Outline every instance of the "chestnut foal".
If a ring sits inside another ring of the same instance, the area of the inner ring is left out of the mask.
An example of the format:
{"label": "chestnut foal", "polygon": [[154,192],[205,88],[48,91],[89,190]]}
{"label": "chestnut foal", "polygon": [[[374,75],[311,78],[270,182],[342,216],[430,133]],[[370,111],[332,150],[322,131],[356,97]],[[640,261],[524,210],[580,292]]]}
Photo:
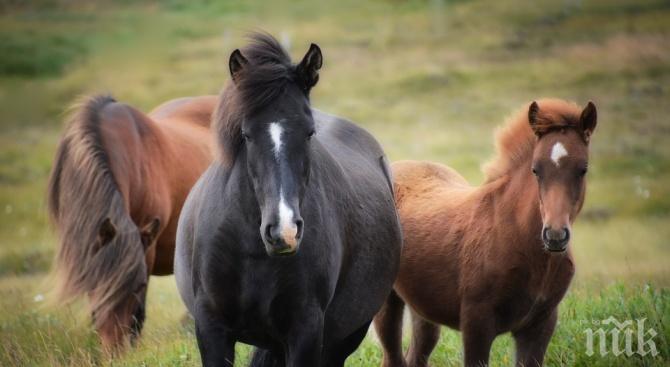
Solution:
{"label": "chestnut foal", "polygon": [[[384,349],[384,366],[425,366],[438,340],[441,324],[462,331],[465,366],[487,365],[492,341],[501,333],[511,332],[516,342],[518,366],[540,366],[557,320],[557,307],[567,290],[575,271],[570,248],[571,226],[584,202],[589,140],[597,121],[595,106],[590,102],[583,110],[574,104],[559,100],[542,100],[525,108],[497,135],[498,157],[486,167],[486,182],[480,187],[472,187],[453,169],[436,163],[409,161],[396,162],[393,166],[397,206],[402,223],[404,242],[400,270],[392,293],[375,320],[375,326]],[[403,307],[406,302],[412,308],[413,338],[405,361],[401,347]]]}

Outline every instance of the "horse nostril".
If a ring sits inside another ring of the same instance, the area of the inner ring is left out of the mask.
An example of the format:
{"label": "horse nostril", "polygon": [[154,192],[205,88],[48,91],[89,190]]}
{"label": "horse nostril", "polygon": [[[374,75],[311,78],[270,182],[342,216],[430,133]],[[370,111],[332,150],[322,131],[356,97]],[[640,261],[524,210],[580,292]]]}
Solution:
{"label": "horse nostril", "polygon": [[542,236],[543,240],[548,241],[556,241],[565,242],[569,239],[570,235],[569,229],[566,226],[559,230],[554,230],[548,227],[545,227],[542,232]]}
{"label": "horse nostril", "polygon": [[299,239],[302,237],[303,231],[303,220],[301,219],[297,219],[295,222],[297,229],[297,231],[296,238]]}
{"label": "horse nostril", "polygon": [[265,226],[265,228],[264,235],[265,233],[265,238],[269,243],[273,244],[277,242],[277,240],[275,236],[273,236],[273,226],[269,224]]}
{"label": "horse nostril", "polygon": [[569,240],[570,236],[570,232],[568,228],[564,227],[562,232],[562,236],[561,240],[564,242],[567,242]]}

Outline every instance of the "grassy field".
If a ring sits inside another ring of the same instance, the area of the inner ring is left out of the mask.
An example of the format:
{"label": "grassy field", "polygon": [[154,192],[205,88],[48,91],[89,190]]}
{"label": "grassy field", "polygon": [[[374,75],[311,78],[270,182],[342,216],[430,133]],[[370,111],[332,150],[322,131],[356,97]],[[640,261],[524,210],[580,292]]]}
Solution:
{"label": "grassy field", "polygon": [[[82,301],[67,307],[49,307],[50,267],[56,242],[45,217],[45,184],[68,104],[79,95],[110,91],[116,98],[145,110],[173,97],[216,93],[228,78],[227,59],[230,52],[243,44],[245,31],[262,28],[282,39],[296,59],[302,56],[311,41],[319,44],[324,52],[324,67],[312,101],[317,108],[355,120],[378,136],[391,159],[429,159],[452,165],[474,183],[482,182],[480,167],[493,153],[492,133],[507,115],[531,99],[550,96],[574,100],[582,104],[591,98],[599,108],[599,124],[594,136],[586,206],[574,229],[573,245],[578,275],[560,309],[560,323],[547,354],[547,365],[612,366],[667,366],[670,360],[670,52],[670,4],[667,0],[461,1],[277,1],[124,2],[40,0],[36,2],[0,1],[0,366],[185,366],[200,365],[191,325],[182,323],[184,312],[171,277],[152,278],[148,300],[148,318],[140,345],[113,361],[101,354]],[[645,327],[658,333],[652,338],[659,355],[605,356],[587,354],[587,329],[610,317],[620,320],[645,319]],[[445,328],[432,360],[433,366],[458,366],[462,358],[459,334]],[[372,332],[361,347],[348,361],[348,366],[379,366],[381,351]],[[509,336],[497,339],[491,358],[493,366],[513,365],[514,353]],[[240,344],[238,365],[244,365],[249,348]]]}

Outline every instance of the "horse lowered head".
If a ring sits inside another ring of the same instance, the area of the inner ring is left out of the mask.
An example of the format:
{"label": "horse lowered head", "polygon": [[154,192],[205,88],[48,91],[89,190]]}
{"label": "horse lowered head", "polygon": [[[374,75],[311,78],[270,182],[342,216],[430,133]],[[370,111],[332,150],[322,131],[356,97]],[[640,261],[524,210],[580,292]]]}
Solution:
{"label": "horse lowered head", "polygon": [[[160,226],[159,221],[156,217],[140,229],[129,221],[125,225],[115,224],[107,217],[102,220],[93,248],[99,255],[100,259],[114,257],[116,249],[123,247],[130,247],[135,249],[136,254],[132,256],[116,256],[118,260],[101,262],[98,267],[101,274],[113,274],[108,279],[99,279],[88,295],[92,309],[92,317],[94,325],[106,350],[115,351],[122,347],[128,342],[133,343],[140,334],[145,318],[145,304],[150,264],[146,263],[151,260],[152,256],[147,256],[147,251],[155,240]],[[115,273],[110,269],[105,268],[113,266],[125,269],[124,271]]]}

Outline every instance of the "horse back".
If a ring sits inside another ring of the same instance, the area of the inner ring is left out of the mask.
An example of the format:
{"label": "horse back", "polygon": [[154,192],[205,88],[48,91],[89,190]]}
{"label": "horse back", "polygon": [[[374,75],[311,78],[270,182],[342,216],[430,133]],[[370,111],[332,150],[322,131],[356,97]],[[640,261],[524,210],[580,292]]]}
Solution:
{"label": "horse back", "polygon": [[218,103],[218,97],[214,95],[204,95],[206,96],[185,97],[174,99],[161,104],[152,110],[148,115],[157,121],[172,121],[185,122],[198,125],[205,128],[209,128],[211,124],[211,117]]}
{"label": "horse back", "polygon": [[452,187],[456,189],[468,189],[470,186],[466,179],[453,169],[445,165],[437,163],[421,161],[405,160],[394,162],[392,166],[396,188],[396,196],[399,198],[413,190],[420,191],[426,191],[446,187]]}

